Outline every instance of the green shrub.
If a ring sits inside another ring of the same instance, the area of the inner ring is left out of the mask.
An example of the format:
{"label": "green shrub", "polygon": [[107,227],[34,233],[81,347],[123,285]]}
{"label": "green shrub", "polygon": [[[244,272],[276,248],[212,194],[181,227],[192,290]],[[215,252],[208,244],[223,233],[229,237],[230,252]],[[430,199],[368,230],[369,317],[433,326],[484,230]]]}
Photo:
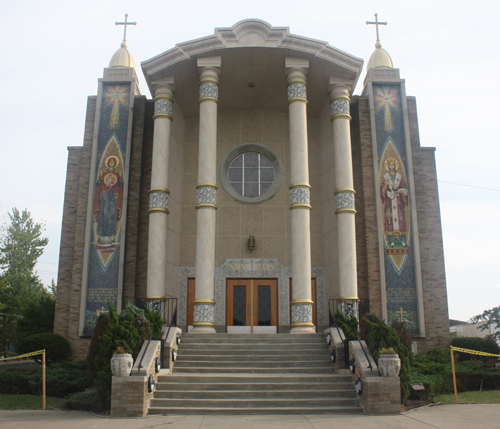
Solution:
{"label": "green shrub", "polygon": [[64,408],[72,410],[78,410],[98,412],[105,410],[102,405],[98,394],[96,390],[87,391],[75,393],[69,396],[63,405]]}
{"label": "green shrub", "polygon": [[391,327],[396,331],[401,343],[408,349],[410,366],[412,366],[414,362],[414,356],[412,350],[412,339],[411,335],[407,329],[406,330],[405,322],[397,319],[394,319],[392,323],[391,322]]}
{"label": "green shrub", "polygon": [[369,338],[369,349],[375,361],[378,361],[381,349],[393,348],[397,353],[401,361],[401,369],[399,374],[401,387],[401,402],[404,403],[408,398],[410,393],[409,389],[410,377],[410,371],[409,350],[400,342],[397,331],[389,326],[382,320],[377,323],[374,323],[365,318],[365,321],[369,330],[368,336]]}
{"label": "green shrub", "polygon": [[[46,392],[47,396],[58,397],[64,397],[72,393],[84,390],[90,386],[91,382],[88,375],[85,361],[74,362],[76,363],[65,362],[57,363],[46,369]],[[21,394],[40,395],[42,392],[42,368],[9,368],[0,374],[0,394]]]}
{"label": "green shrub", "polygon": [[362,319],[360,322],[359,327],[359,338],[364,341],[367,345],[369,348],[370,344],[369,339],[370,327],[367,322],[371,322],[377,325],[380,321],[379,317],[375,314],[371,313],[372,314],[366,314]]}
{"label": "green shrub", "polygon": [[95,360],[98,357],[102,357],[101,350],[101,346],[104,341],[104,335],[107,331],[110,319],[108,313],[101,313],[97,319],[86,360],[87,362],[87,367],[90,379],[94,382],[97,377],[97,371]]}
{"label": "green shrub", "polygon": [[[23,354],[37,351],[45,349],[46,353],[46,361],[48,365],[54,363],[68,360],[71,354],[69,342],[60,335],[52,333],[41,333],[39,334],[31,335],[19,341],[16,348],[19,354]],[[32,356],[38,363],[42,363],[42,355]]]}
{"label": "green shrub", "polygon": [[[456,337],[452,339],[452,346],[494,354],[500,354],[500,348],[494,340],[490,338],[462,337]],[[471,360],[481,360],[485,362],[488,361],[495,360],[498,358],[490,357],[481,357],[477,355],[468,354],[468,353],[455,352],[458,356],[460,361]]]}
{"label": "green shrub", "polygon": [[335,320],[338,327],[342,329],[347,339],[353,338],[357,337],[358,329],[358,321],[356,317],[347,318],[341,313],[338,308],[335,313]]}
{"label": "green shrub", "polygon": [[160,311],[154,311],[150,310],[147,308],[144,309],[145,316],[149,322],[150,323],[152,335],[156,337],[160,337],[163,326],[163,319],[162,319]]}

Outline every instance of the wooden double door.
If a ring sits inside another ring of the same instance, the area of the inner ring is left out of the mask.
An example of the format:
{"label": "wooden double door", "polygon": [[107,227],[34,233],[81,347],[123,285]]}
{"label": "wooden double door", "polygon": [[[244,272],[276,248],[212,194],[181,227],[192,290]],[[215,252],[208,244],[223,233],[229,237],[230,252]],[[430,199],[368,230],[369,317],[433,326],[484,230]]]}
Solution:
{"label": "wooden double door", "polygon": [[278,326],[278,292],[277,279],[227,279],[226,307],[226,326],[242,326],[250,327],[250,332],[253,332],[253,328],[259,326]]}

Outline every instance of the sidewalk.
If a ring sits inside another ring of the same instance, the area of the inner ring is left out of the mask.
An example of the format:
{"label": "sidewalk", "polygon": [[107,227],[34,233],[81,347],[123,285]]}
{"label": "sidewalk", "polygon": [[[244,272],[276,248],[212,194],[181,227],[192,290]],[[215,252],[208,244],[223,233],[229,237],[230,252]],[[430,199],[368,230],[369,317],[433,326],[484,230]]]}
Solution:
{"label": "sidewalk", "polygon": [[121,418],[99,417],[87,412],[53,410],[43,411],[10,411],[0,410],[0,428],[5,429],[23,429],[31,427],[39,429],[65,429],[69,427],[73,429],[93,428],[120,429],[160,428],[177,429],[252,429],[256,428],[275,429],[329,429],[346,427],[383,429],[402,428],[408,429],[419,428],[465,428],[470,429],[500,428],[500,408],[499,404],[483,405],[466,404],[428,407],[415,410],[407,414],[394,416],[336,415],[299,415],[279,416],[273,415],[227,416],[211,416],[207,415],[193,416],[154,416],[143,418]]}

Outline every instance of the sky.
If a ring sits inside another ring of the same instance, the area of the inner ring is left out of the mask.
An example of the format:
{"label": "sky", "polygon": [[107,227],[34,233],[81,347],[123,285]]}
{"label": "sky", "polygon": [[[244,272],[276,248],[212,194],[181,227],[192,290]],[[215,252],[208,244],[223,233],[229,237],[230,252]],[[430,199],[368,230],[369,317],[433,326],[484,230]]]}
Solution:
{"label": "sky", "polygon": [[[500,231],[496,223],[500,216],[500,134],[497,129],[500,119],[500,33],[497,20],[500,15],[500,2],[491,0],[472,3],[461,0],[450,1],[330,0],[289,1],[257,0],[250,2],[220,1],[204,2],[197,0],[174,2],[150,0],[88,0],[84,2],[24,0],[10,2],[2,1],[0,89],[0,222],[6,222],[13,207],[29,210],[36,221],[45,222],[49,243],[36,269],[45,284],[57,278],[57,273],[68,146],[82,146],[87,97],[97,93],[97,82],[123,38],[123,26],[115,26],[115,21],[123,21],[125,12],[138,25],[127,30],[129,49],[137,65],[185,41],[214,34],[214,27],[230,27],[242,19],[259,18],[276,27],[289,27],[291,33],[324,41],[367,62],[374,49],[375,27],[366,25],[367,20],[373,21],[375,11],[389,25],[380,27],[380,39],[406,83],[406,93],[417,98],[421,146],[435,147],[444,244],[450,318],[464,320],[500,304]],[[139,69],[141,92],[151,98],[143,76]],[[365,68],[354,94],[361,94]]]}

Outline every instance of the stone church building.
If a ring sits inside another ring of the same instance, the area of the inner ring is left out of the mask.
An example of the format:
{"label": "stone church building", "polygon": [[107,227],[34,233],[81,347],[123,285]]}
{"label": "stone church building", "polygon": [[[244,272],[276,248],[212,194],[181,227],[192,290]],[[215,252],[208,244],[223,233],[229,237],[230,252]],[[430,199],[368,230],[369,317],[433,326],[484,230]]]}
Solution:
{"label": "stone church building", "polygon": [[[58,279],[55,332],[70,340],[74,357],[84,359],[99,312],[106,311],[109,301],[120,309],[141,299],[171,310],[177,306],[177,325],[186,331],[205,333],[321,333],[330,323],[329,313],[338,307],[346,316],[370,311],[389,321],[403,319],[414,339],[417,352],[449,342],[449,326],[442,237],[434,148],[420,146],[415,98],[406,95],[404,80],[379,41],[363,72],[363,61],[324,42],[289,33],[289,29],[253,19],[239,22],[232,27],[215,29],[214,35],[182,43],[140,64],[153,99],[141,95],[137,77],[138,69],[124,41],[99,80],[97,95],[88,98],[83,147],[69,147]],[[359,79],[363,79],[362,95],[352,94]]]}

